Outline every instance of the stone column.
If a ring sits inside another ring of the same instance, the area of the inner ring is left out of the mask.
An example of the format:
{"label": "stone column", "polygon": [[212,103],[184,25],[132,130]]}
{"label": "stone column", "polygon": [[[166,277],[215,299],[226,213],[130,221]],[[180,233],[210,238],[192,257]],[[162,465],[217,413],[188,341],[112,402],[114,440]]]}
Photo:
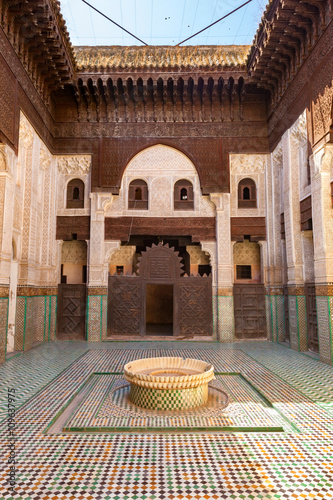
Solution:
{"label": "stone column", "polygon": [[87,341],[99,341],[106,338],[107,316],[106,318],[107,302],[107,282],[108,274],[105,265],[105,238],[104,221],[105,223],[104,209],[105,205],[112,199],[110,195],[103,193],[91,193],[91,213],[90,240],[88,248],[88,280],[87,319]]}
{"label": "stone column", "polygon": [[324,363],[333,364],[333,345],[332,341],[333,323],[333,211],[331,197],[331,182],[333,182],[333,146],[328,144],[314,153],[311,159],[312,173],[312,207],[313,229],[314,257],[314,271],[315,275],[318,333],[320,358]]}
{"label": "stone column", "polygon": [[267,162],[266,177],[266,216],[267,238],[267,245],[261,247],[266,249],[267,258],[263,258],[264,280],[266,291],[266,321],[268,338],[272,341],[276,342],[285,340],[284,304],[283,289],[283,270],[281,236],[281,180],[283,172],[282,153],[282,147],[280,143],[275,150],[270,156],[270,161]]}
{"label": "stone column", "polygon": [[[8,147],[1,144],[0,147],[0,363],[5,360],[6,347],[8,335],[9,290],[11,271],[12,249],[12,229],[14,196],[14,184],[12,179],[13,159],[14,155]],[[13,350],[13,339],[14,332],[10,331],[10,350]],[[12,298],[11,305],[16,307],[16,289],[15,294]]]}
{"label": "stone column", "polygon": [[218,314],[217,301],[218,303],[217,294],[217,257],[216,253],[217,251],[217,247],[216,242],[210,242],[206,241],[201,243],[201,247],[202,251],[207,252],[210,257],[210,261],[212,276],[212,285],[213,295],[212,299],[213,319],[213,340],[218,340]]}
{"label": "stone column", "polygon": [[290,345],[295,350],[305,351],[308,349],[307,336],[306,302],[304,285],[302,240],[300,218],[300,196],[299,167],[299,128],[303,125],[302,116],[292,128],[285,133],[282,138],[283,165],[284,177],[283,181],[284,195],[284,214],[288,286],[289,330],[290,328]]}
{"label": "stone column", "polygon": [[213,299],[216,303],[218,340],[222,342],[232,342],[234,339],[234,316],[233,293],[233,264],[230,221],[230,193],[222,193],[220,194],[211,194],[210,198],[216,207],[216,245],[217,265],[215,283],[213,294]]}

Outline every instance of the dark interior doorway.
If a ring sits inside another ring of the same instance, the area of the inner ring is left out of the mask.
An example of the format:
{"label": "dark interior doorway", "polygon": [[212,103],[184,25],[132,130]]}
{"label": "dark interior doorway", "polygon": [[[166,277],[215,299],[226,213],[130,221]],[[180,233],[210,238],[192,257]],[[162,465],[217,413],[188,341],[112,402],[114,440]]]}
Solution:
{"label": "dark interior doorway", "polygon": [[146,335],[160,335],[173,336],[173,285],[155,284],[146,284]]}

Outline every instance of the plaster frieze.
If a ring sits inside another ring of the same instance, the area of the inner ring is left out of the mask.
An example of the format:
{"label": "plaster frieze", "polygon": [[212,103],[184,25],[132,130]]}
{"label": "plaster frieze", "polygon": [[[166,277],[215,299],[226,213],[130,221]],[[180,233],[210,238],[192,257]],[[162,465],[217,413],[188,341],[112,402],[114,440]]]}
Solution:
{"label": "plaster frieze", "polygon": [[91,155],[68,155],[64,156],[57,156],[57,162],[58,172],[62,174],[72,175],[73,174],[89,174],[91,167]]}
{"label": "plaster frieze", "polygon": [[258,173],[262,173],[265,171],[266,161],[267,155],[245,154],[230,154],[230,170],[231,174],[241,174]]}

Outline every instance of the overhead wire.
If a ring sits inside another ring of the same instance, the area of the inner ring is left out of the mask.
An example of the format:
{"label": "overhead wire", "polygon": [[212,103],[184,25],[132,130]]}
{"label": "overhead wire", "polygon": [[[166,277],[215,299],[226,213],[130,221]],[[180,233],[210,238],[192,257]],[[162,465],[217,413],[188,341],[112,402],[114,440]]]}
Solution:
{"label": "overhead wire", "polygon": [[253,1],[254,0],[247,0],[247,1],[232,11],[222,17],[216,21],[212,23],[208,26],[199,31],[187,38],[175,45],[178,46],[182,44],[206,30],[223,20],[235,12],[239,10],[246,5]]}
{"label": "overhead wire", "polygon": [[97,12],[112,23],[130,35],[134,38],[142,43],[146,46],[148,46],[148,44],[123,27],[106,15],[95,7],[85,0],[80,0],[84,3]]}

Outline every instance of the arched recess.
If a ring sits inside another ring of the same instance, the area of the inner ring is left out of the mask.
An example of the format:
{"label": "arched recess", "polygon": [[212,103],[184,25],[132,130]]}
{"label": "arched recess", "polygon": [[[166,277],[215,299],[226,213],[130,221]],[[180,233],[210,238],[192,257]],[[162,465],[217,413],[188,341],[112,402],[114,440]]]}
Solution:
{"label": "arched recess", "polygon": [[238,187],[238,208],[257,208],[257,194],[256,185],[253,179],[249,178],[244,178],[239,182]]}
{"label": "arched recess", "polygon": [[67,187],[66,208],[84,208],[84,194],[85,186],[84,182],[80,179],[73,179],[68,182]]}
{"label": "arched recess", "polygon": [[[158,144],[141,151],[128,163],[122,177],[119,196],[114,198],[112,205],[108,206],[105,216],[124,216],[126,210],[133,210],[135,205],[135,211],[143,210],[141,216],[175,216],[174,198],[175,184],[181,180],[185,183],[183,187],[187,190],[188,202],[182,200],[178,210],[194,210],[193,216],[215,217],[215,206],[209,202],[208,197],[202,195],[200,180],[196,167],[191,160],[177,149],[162,144]],[[141,188],[142,197],[144,197],[144,181],[147,185],[147,200],[135,200],[135,189]],[[143,211],[148,209],[140,206],[143,204],[148,205],[149,215]],[[142,181],[143,186],[135,185]]]}
{"label": "arched recess", "polygon": [[119,182],[118,186],[120,186],[124,174],[128,167],[139,155],[143,154],[153,148],[161,146],[175,151],[184,156],[193,166],[200,180],[200,183],[202,186],[205,174],[199,167],[195,155],[191,153],[188,149],[183,147],[180,145],[168,140],[161,139],[154,141],[149,141],[144,147],[138,148],[133,151],[129,153],[127,157],[123,159],[123,163],[120,165]]}
{"label": "arched recess", "polygon": [[174,188],[174,210],[194,210],[194,197],[193,186],[191,182],[186,179],[180,179],[175,183]]}
{"label": "arched recess", "polygon": [[130,182],[128,192],[128,209],[147,210],[148,208],[148,187],[146,182],[142,179],[135,179]]}

